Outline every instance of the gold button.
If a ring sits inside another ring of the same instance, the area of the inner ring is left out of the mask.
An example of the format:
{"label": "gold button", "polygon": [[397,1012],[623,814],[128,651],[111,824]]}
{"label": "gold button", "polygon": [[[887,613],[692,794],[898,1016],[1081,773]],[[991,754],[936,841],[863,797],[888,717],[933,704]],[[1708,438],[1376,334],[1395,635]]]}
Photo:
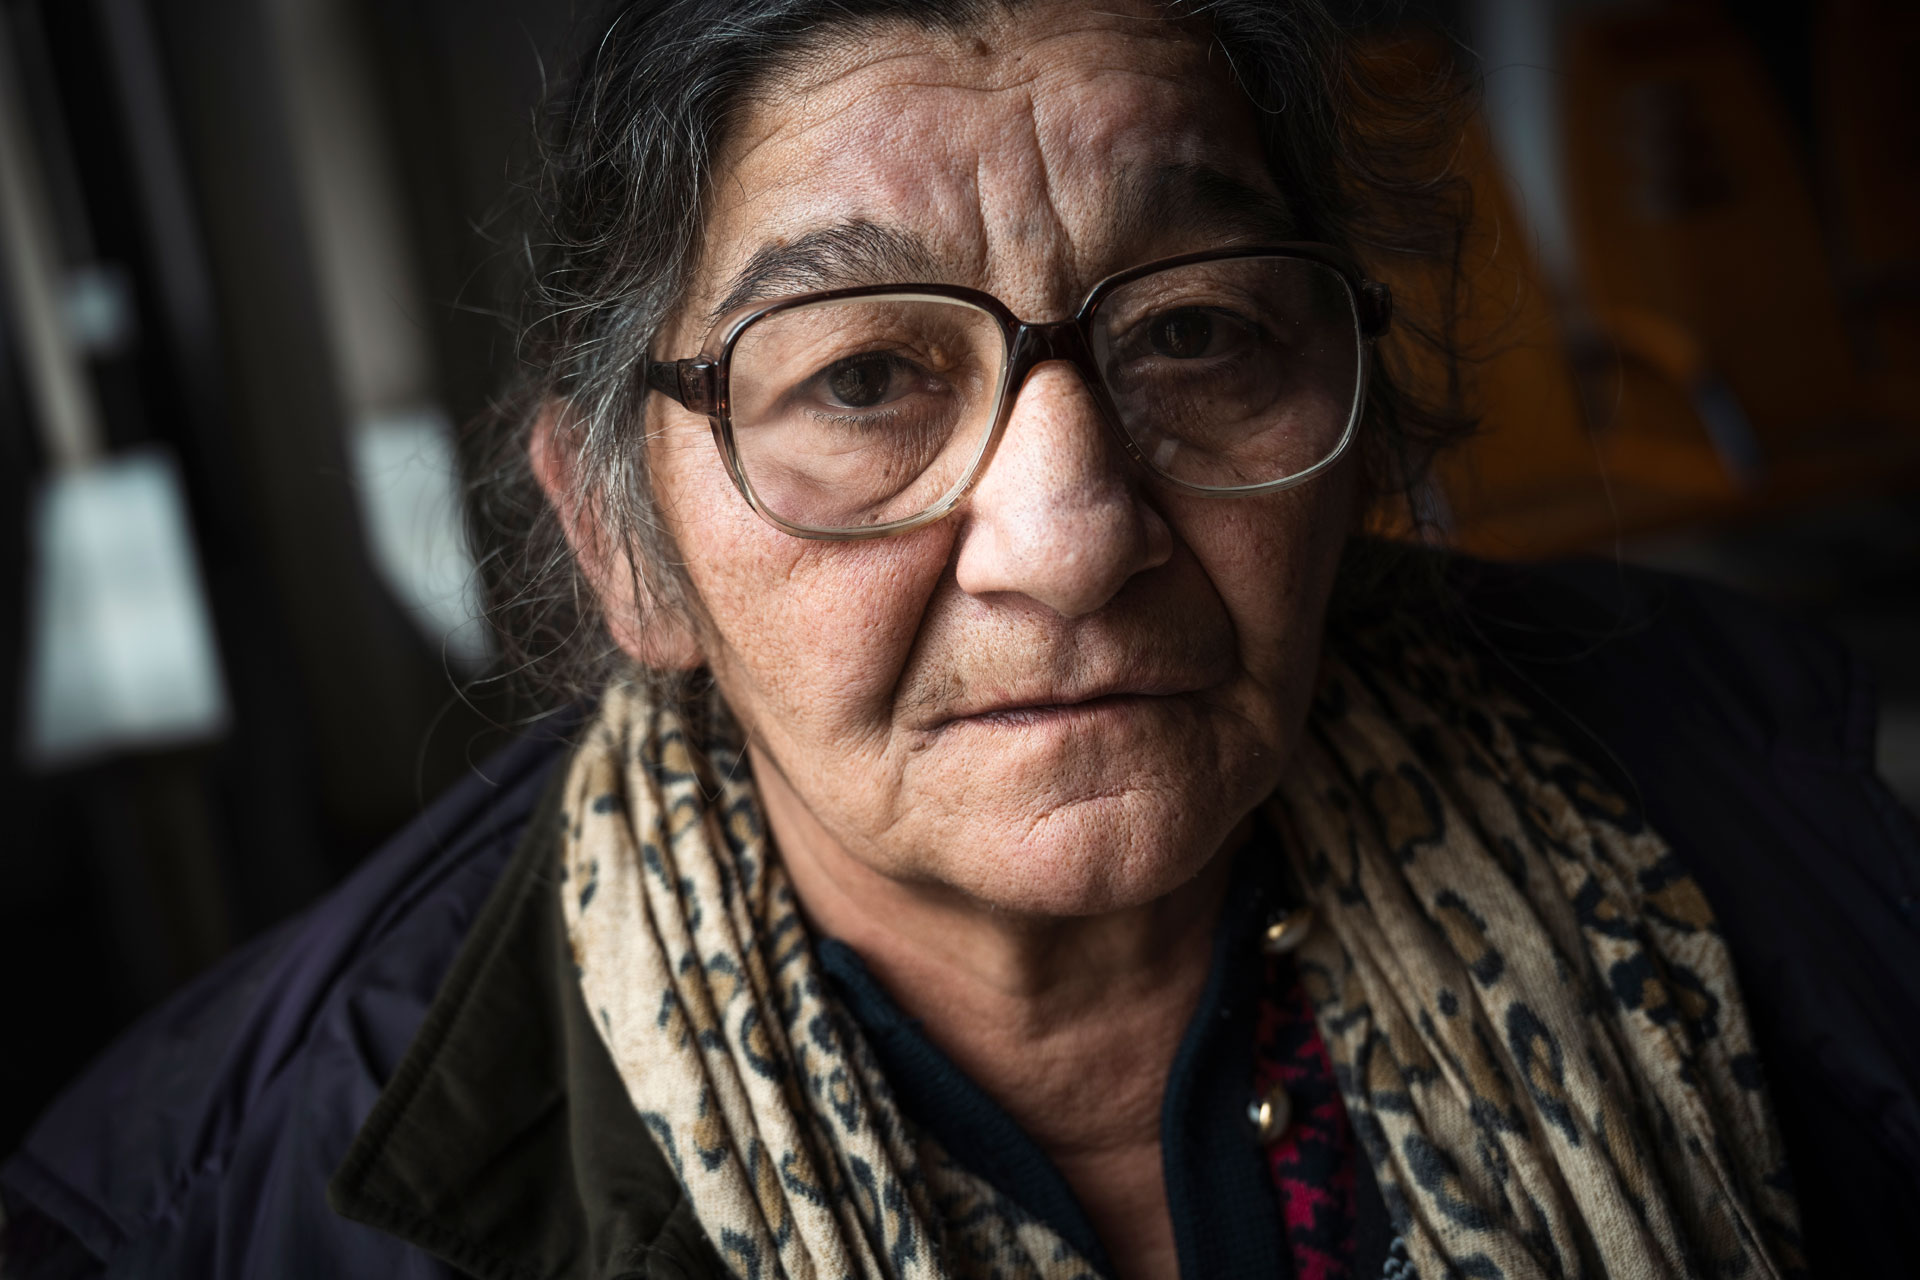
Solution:
{"label": "gold button", "polygon": [[1269,956],[1278,956],[1292,952],[1302,944],[1311,931],[1315,916],[1311,907],[1302,906],[1283,913],[1269,923],[1264,932],[1262,942],[1262,951]]}
{"label": "gold button", "polygon": [[1284,1134],[1291,1121],[1291,1099],[1283,1086],[1275,1085],[1262,1097],[1249,1104],[1248,1115],[1255,1128],[1258,1141],[1264,1145],[1270,1145]]}

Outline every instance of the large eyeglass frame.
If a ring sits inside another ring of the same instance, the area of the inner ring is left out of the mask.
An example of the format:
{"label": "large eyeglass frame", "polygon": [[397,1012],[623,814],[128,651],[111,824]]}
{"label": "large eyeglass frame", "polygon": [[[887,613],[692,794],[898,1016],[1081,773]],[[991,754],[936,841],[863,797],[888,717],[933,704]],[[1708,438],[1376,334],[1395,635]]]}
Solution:
{"label": "large eyeglass frame", "polygon": [[[957,507],[988,466],[1027,378],[1039,364],[1060,360],[1075,366],[1111,430],[1134,463],[1163,482],[1203,496],[1236,497],[1272,493],[1302,484],[1332,467],[1348,449],[1363,416],[1374,342],[1388,331],[1393,316],[1392,293],[1386,284],[1368,279],[1348,255],[1328,244],[1301,241],[1200,251],[1156,260],[1105,277],[1091,288],[1072,318],[1051,322],[1022,321],[995,295],[966,286],[914,283],[871,285],[800,294],[744,305],[717,318],[698,356],[669,361],[647,361],[644,383],[692,412],[705,414],[731,480],[751,509],[769,524],[795,537],[852,542],[906,532],[943,519]],[[947,493],[927,509],[912,516],[868,526],[833,528],[795,524],[764,506],[742,466],[731,420],[729,382],[733,352],[742,335],[760,319],[799,307],[853,299],[895,296],[949,300],[972,305],[1000,324],[1006,358],[989,427],[972,461]],[[1301,259],[1331,269],[1345,285],[1355,321],[1358,352],[1357,383],[1348,421],[1337,444],[1324,458],[1302,471],[1271,481],[1236,487],[1206,487],[1167,474],[1142,452],[1123,422],[1093,355],[1092,324],[1103,302],[1122,286],[1163,271],[1196,264],[1247,258]]]}

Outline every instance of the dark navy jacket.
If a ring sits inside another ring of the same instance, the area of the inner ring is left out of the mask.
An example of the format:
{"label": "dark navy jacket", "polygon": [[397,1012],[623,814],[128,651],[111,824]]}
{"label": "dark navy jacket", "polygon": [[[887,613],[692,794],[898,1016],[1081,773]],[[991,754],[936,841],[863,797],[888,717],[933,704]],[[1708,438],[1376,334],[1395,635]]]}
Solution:
{"label": "dark navy jacket", "polygon": [[[1920,1253],[1920,844],[1913,821],[1873,775],[1871,682],[1833,640],[1717,589],[1608,566],[1582,563],[1537,571],[1458,565],[1459,626],[1527,699],[1556,717],[1573,746],[1619,779],[1699,879],[1729,938],[1788,1146],[1815,1275],[1911,1274]],[[232,957],[134,1028],[58,1100],[0,1172],[7,1226],[0,1275],[28,1277],[402,1277],[679,1274],[648,1241],[698,1237],[669,1185],[627,1182],[619,1210],[643,1237],[610,1259],[583,1245],[565,1267],[536,1252],[477,1252],[459,1233],[555,1232],[552,1220],[516,1226],[507,1207],[488,1221],[394,1234],[338,1216],[325,1191],[421,1030],[436,997],[485,960],[460,953],[502,875],[566,747],[557,732],[521,740],[443,798],[322,903]],[[567,1107],[559,1096],[523,1100],[527,1109]]]}

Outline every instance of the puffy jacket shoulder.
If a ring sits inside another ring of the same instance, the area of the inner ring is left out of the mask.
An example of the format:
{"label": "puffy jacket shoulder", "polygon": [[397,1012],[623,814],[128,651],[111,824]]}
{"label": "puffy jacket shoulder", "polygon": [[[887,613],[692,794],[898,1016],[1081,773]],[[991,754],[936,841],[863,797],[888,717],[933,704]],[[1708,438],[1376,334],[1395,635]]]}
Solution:
{"label": "puffy jacket shoulder", "polygon": [[290,1258],[319,1275],[444,1276],[441,1264],[379,1232],[332,1215],[324,1187],[418,1028],[446,971],[506,862],[563,746],[562,730],[519,740],[467,777],[321,902],[222,962],[135,1026],[56,1101],[0,1171],[7,1222],[3,1265],[12,1276],[285,1276]]}

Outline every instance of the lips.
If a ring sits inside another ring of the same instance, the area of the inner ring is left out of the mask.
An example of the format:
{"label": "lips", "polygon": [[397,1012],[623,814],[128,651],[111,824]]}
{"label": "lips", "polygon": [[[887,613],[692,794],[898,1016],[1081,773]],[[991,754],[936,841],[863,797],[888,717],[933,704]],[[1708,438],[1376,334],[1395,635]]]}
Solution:
{"label": "lips", "polygon": [[1210,682],[1190,676],[1165,676],[1142,679],[1138,678],[1062,688],[1033,688],[967,702],[934,721],[929,727],[936,730],[969,721],[989,723],[1023,723],[1053,714],[1077,711],[1090,712],[1118,707],[1135,700],[1171,697],[1198,692]]}

